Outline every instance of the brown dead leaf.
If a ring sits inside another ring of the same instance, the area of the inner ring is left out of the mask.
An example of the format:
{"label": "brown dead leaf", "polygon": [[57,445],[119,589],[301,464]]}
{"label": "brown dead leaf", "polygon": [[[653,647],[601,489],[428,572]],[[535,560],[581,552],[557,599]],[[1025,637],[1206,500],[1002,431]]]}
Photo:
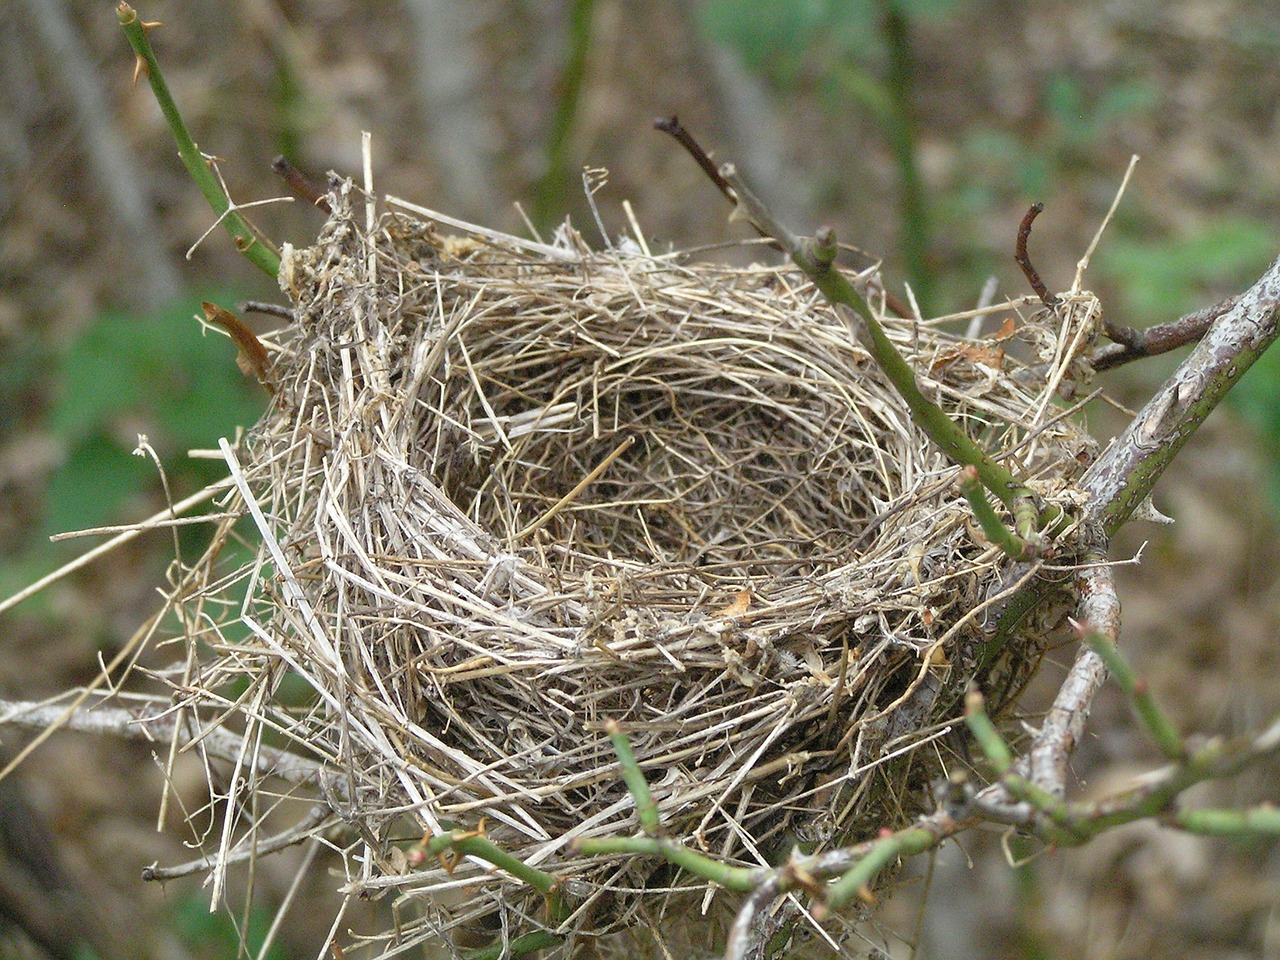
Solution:
{"label": "brown dead leaf", "polygon": [[719,618],[740,616],[745,613],[749,609],[751,602],[751,594],[749,590],[743,590],[735,594],[734,600],[728,605],[712,614],[712,616]]}
{"label": "brown dead leaf", "polygon": [[1005,356],[1004,348],[977,344],[965,344],[943,353],[938,356],[931,366],[931,372],[939,370],[963,358],[977,364],[981,364],[998,370],[1002,369]]}
{"label": "brown dead leaf", "polygon": [[276,392],[268,377],[269,360],[266,350],[251,329],[237,316],[217,305],[206,301],[201,303],[208,321],[221,327],[226,330],[238,348],[237,365],[246,376],[253,375],[272,395]]}

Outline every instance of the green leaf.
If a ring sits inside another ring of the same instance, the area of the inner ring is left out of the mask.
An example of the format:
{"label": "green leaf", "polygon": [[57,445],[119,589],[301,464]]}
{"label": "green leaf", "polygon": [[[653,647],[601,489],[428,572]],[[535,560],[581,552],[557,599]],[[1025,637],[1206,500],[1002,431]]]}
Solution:
{"label": "green leaf", "polygon": [[[239,910],[234,917],[225,911],[210,913],[207,898],[194,894],[180,900],[174,912],[173,930],[198,960],[221,960],[239,956],[258,957],[271,923],[271,915],[263,907],[255,906],[250,909],[247,930],[239,930]],[[266,954],[266,960],[284,960],[283,950],[277,943]]]}
{"label": "green leaf", "polygon": [[119,444],[99,433],[80,440],[73,446],[67,459],[53,477],[46,492],[45,511],[46,534],[66,532],[105,524],[119,518],[122,507],[136,491],[148,489],[155,476],[154,466],[149,462],[132,455]]}
{"label": "green leaf", "polygon": [[179,302],[148,316],[109,311],[96,317],[63,355],[49,425],[68,448],[67,460],[50,484],[47,496],[45,525],[49,533],[120,521],[120,510],[132,494],[155,489],[158,479],[154,465],[132,455],[138,433],[145,433],[165,464],[175,497],[214,478],[218,466],[185,459],[186,449],[215,446],[218,439],[256,422],[267,401],[259,386],[242,376],[235,362],[236,349],[226,338],[204,330],[197,319],[201,299],[232,299],[210,295]]}

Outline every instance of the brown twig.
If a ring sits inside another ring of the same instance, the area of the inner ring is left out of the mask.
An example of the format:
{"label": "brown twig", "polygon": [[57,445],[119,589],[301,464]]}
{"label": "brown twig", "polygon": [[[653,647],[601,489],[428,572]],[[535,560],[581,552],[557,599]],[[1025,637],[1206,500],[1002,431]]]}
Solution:
{"label": "brown twig", "polygon": [[1213,305],[1187,314],[1175,321],[1156,325],[1141,330],[1114,324],[1104,319],[1104,333],[1114,343],[1105,345],[1094,352],[1091,361],[1096,370],[1112,369],[1129,362],[1170,351],[1201,339],[1215,321],[1229,311],[1240,297],[1234,294]]}
{"label": "brown twig", "polygon": [[286,306],[263,301],[249,300],[238,301],[237,308],[241,313],[255,313],[277,317],[291,321],[295,318],[293,309]]}
{"label": "brown twig", "polygon": [[[707,152],[679,121],[676,115],[654,120],[655,129],[669,134],[685,149],[725,198],[738,209],[746,211],[739,203],[737,195]],[[883,296],[886,309],[898,317],[911,317],[915,314],[906,303],[881,286],[877,279],[867,285],[873,287]],[[784,248],[766,226],[751,220],[752,227],[760,236],[768,240],[771,248],[784,252]],[[872,264],[876,262],[874,258],[868,257]],[[856,249],[848,246],[843,249]]]}
{"label": "brown twig", "polygon": [[728,183],[721,175],[717,166],[704,149],[680,123],[675,114],[668,117],[654,119],[654,128],[671,135],[689,154],[727,200],[736,204],[737,199]]}
{"label": "brown twig", "polygon": [[267,855],[308,840],[329,820],[336,815],[327,803],[316,803],[299,822],[277,834],[260,839],[245,838],[252,841],[237,849],[172,866],[164,867],[153,864],[143,868],[141,878],[145,882],[160,882],[209,871],[217,867]]}
{"label": "brown twig", "polygon": [[284,156],[280,155],[274,158],[271,165],[273,170],[297,196],[328,214],[332,211],[326,192],[315,180],[293,166]]}
{"label": "brown twig", "polygon": [[1051,294],[1032,263],[1027,252],[1027,245],[1033,221],[1044,210],[1044,203],[1038,202],[1031,206],[1022,220],[1018,231],[1015,249],[1015,260],[1022,270],[1028,282],[1043,304],[1052,311],[1060,302],[1059,298]]}

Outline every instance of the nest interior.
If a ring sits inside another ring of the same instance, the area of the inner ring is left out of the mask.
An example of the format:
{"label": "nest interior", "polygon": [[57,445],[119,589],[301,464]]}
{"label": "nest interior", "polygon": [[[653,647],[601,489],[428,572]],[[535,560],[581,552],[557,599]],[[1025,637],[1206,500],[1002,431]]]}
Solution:
{"label": "nest interior", "polygon": [[[604,896],[618,922],[656,876],[654,863],[575,858],[571,838],[634,833],[636,816],[603,724],[612,718],[626,731],[670,835],[730,861],[758,864],[803,839],[818,847],[855,840],[913,813],[936,766],[933,751],[982,659],[985,603],[1000,591],[1006,560],[977,533],[948,461],[922,436],[843,318],[793,268],[727,267],[676,253],[653,254],[639,237],[593,252],[567,227],[548,245],[473,227],[443,236],[440,215],[402,204],[368,228],[348,186],[332,196],[335,212],[315,247],[287,251],[282,283],[294,301],[295,321],[274,343],[275,404],[237,451],[245,485],[261,514],[258,533],[278,548],[229,574],[211,552],[181,586],[192,635],[206,641],[195,683],[185,674],[183,700],[195,708],[226,707],[219,691],[247,675],[253,694],[238,703],[249,724],[268,724],[337,772],[343,796],[332,797],[368,849],[352,888],[423,895],[459,885],[475,893],[436,924],[517,900],[521,885],[480,863],[408,871],[397,849],[407,826],[434,831],[486,821],[489,837],[523,861],[573,878],[568,888],[584,904]],[[884,320],[928,395],[1046,497],[1065,496],[1091,441],[1056,402],[1097,317],[1096,301],[1083,296],[1050,325],[1017,314],[1022,300],[988,309],[1007,320],[999,338],[966,340],[937,323]],[[1043,624],[1029,625],[1010,671],[1021,676],[1041,656]],[[304,676],[310,693],[301,707],[271,695],[288,673]],[[249,624],[248,639],[227,640],[230,621]]]}

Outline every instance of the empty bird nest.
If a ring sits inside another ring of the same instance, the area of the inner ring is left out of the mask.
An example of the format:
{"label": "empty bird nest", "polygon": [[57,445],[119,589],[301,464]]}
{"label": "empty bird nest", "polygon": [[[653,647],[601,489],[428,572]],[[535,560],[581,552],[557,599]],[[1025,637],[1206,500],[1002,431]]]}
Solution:
{"label": "empty bird nest", "polygon": [[[320,803],[315,832],[348,823],[348,894],[397,893],[415,906],[387,936],[399,943],[504,912],[507,931],[539,924],[538,895],[510,873],[474,857],[448,862],[409,856],[422,834],[476,828],[512,857],[559,877],[573,911],[560,928],[603,931],[633,922],[644,897],[712,886],[648,858],[579,856],[573,838],[634,835],[637,815],[604,724],[616,720],[649,783],[666,835],[731,864],[777,863],[797,841],[826,850],[901,823],[925,806],[972,680],[1007,705],[1036,666],[1062,604],[1045,604],[993,653],[993,611],[1017,584],[1071,564],[1070,536],[1037,563],[1015,565],[985,540],[955,482],[957,470],[925,437],[849,329],[802,274],[787,266],[730,267],[678,253],[653,253],[638,235],[592,251],[567,227],[549,244],[468,226],[398,201],[370,227],[349,186],[333,194],[334,212],[316,246],[286,252],[282,278],[295,319],[269,343],[274,402],[260,423],[226,453],[233,479],[213,549],[180,577],[173,595],[194,654],[174,676],[174,696],[186,714],[244,737],[239,795],[277,795],[288,755],[320,771],[297,791]],[[1079,356],[1098,311],[1085,296],[1042,324],[1025,300],[986,307],[986,338],[954,334],[974,321],[883,320],[925,393],[1044,499],[1066,501],[1093,444],[1058,399],[1085,370]],[[210,862],[223,869],[251,839],[231,809]]]}

